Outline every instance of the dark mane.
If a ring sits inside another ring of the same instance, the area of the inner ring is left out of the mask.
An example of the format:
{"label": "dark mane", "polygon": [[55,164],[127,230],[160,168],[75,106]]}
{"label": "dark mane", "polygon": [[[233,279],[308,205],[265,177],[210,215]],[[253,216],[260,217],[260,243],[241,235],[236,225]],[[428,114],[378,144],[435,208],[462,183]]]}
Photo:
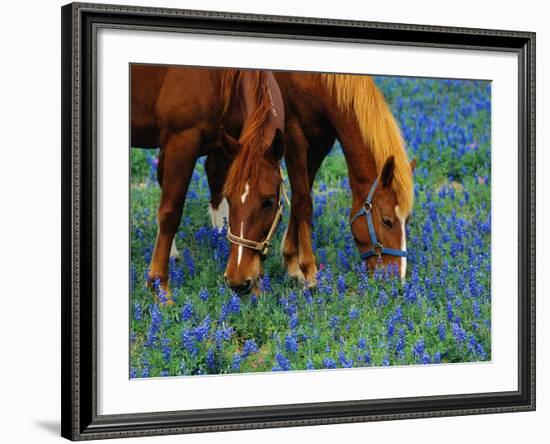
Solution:
{"label": "dark mane", "polygon": [[240,195],[246,183],[252,186],[258,180],[261,162],[271,145],[266,139],[264,133],[268,123],[272,105],[269,84],[266,72],[262,71],[251,71],[227,70],[224,74],[222,80],[222,98],[224,105],[224,113],[228,110],[233,101],[244,100],[244,91],[239,87],[243,76],[252,76],[253,86],[252,90],[254,95],[253,99],[256,106],[252,113],[247,117],[239,139],[240,149],[229,170],[224,188],[225,195],[230,196]]}

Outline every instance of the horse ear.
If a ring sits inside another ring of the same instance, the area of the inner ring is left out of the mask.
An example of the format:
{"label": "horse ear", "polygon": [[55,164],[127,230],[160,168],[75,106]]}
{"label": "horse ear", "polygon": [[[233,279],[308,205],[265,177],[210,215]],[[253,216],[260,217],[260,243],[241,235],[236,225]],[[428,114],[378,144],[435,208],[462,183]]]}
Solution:
{"label": "horse ear", "polygon": [[414,172],[414,171],[416,167],[417,162],[416,159],[413,159],[410,163],[410,167],[412,172]]}
{"label": "horse ear", "polygon": [[240,148],[240,143],[226,132],[223,126],[221,126],[219,132],[219,137],[221,144],[222,149],[225,155],[230,159],[234,157],[238,152]]}
{"label": "horse ear", "polygon": [[384,165],[382,170],[381,177],[382,184],[384,188],[389,187],[393,179],[394,174],[395,164],[394,156],[392,155],[393,156],[389,156]]}
{"label": "horse ear", "polygon": [[281,130],[277,128],[272,142],[271,149],[271,157],[274,162],[279,162],[283,158],[285,151],[285,143],[284,136]]}

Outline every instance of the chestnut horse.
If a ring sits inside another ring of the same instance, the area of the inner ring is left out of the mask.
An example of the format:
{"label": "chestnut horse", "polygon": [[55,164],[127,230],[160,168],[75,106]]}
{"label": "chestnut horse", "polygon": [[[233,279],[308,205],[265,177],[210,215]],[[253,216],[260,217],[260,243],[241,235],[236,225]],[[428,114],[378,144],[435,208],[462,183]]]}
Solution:
{"label": "chestnut horse", "polygon": [[276,72],[275,77],[280,87],[285,105],[285,121],[286,161],[292,192],[290,221],[286,230],[282,247],[283,259],[289,274],[313,286],[316,282],[317,267],[312,247],[312,204],[311,191],[317,171],[336,140],[340,141],[347,164],[352,196],[350,219],[352,233],[362,258],[371,269],[380,264],[385,266],[392,264],[403,279],[406,273],[406,225],[413,206],[413,173],[415,162],[409,164],[403,138],[383,96],[370,76],[287,72]]}
{"label": "chestnut horse", "polygon": [[[173,240],[180,222],[188,186],[197,158],[204,155],[219,153],[206,160],[212,197],[210,204],[213,222],[220,218],[215,213],[222,201],[219,190],[226,183],[230,213],[229,222],[232,229],[236,228],[240,238],[259,238],[274,225],[279,209],[274,203],[280,192],[280,161],[284,153],[284,109],[280,92],[273,74],[265,71],[227,70],[141,65],[131,66],[131,146],[143,148],[160,147],[158,178],[161,189],[161,197],[157,212],[158,231],[148,276],[149,283],[159,280],[161,288],[169,294],[168,279],[169,255],[176,252]],[[229,284],[239,291],[250,290],[251,284],[260,272],[259,253],[233,244],[225,275]],[[254,189],[254,193],[249,193],[247,189]]]}

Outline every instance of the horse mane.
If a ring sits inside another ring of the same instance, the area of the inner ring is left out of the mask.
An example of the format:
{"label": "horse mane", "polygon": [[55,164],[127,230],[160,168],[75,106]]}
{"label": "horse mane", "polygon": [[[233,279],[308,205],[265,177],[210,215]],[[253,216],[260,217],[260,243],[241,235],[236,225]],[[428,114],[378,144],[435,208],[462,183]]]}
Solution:
{"label": "horse mane", "polygon": [[264,131],[269,120],[272,104],[267,74],[263,71],[253,71],[227,70],[223,75],[221,93],[224,106],[223,113],[227,113],[231,105],[237,98],[237,91],[241,94],[240,99],[244,101],[244,91],[240,91],[242,76],[251,75],[253,83],[252,90],[254,96],[255,108],[251,114],[247,116],[239,139],[240,149],[229,169],[224,188],[225,195],[234,197],[240,195],[246,183],[252,186],[259,180],[261,162],[271,145],[265,138]]}
{"label": "horse mane", "polygon": [[387,104],[382,94],[371,77],[363,75],[321,74],[321,78],[328,90],[335,95],[337,106],[344,112],[350,111],[354,114],[360,130],[363,141],[371,150],[379,175],[388,157],[393,155],[395,160],[395,167],[392,188],[396,195],[401,214],[407,215],[412,211],[414,195],[412,171],[409,162],[404,141],[400,129]]}

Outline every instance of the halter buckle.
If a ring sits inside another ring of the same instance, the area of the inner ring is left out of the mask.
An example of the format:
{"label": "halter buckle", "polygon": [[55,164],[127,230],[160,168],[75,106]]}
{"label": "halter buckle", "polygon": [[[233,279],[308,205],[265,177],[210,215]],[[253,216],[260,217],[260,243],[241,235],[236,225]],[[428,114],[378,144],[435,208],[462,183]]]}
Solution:
{"label": "halter buckle", "polygon": [[363,205],[364,210],[368,213],[371,212],[372,208],[372,202],[366,201],[365,201]]}
{"label": "halter buckle", "polygon": [[378,243],[373,244],[372,248],[371,248],[374,253],[380,258],[381,258],[383,250],[383,244],[379,243],[381,242],[376,242]]}
{"label": "halter buckle", "polygon": [[262,261],[264,261],[268,258],[267,257],[269,250],[269,246],[267,243],[259,253],[261,262]]}

